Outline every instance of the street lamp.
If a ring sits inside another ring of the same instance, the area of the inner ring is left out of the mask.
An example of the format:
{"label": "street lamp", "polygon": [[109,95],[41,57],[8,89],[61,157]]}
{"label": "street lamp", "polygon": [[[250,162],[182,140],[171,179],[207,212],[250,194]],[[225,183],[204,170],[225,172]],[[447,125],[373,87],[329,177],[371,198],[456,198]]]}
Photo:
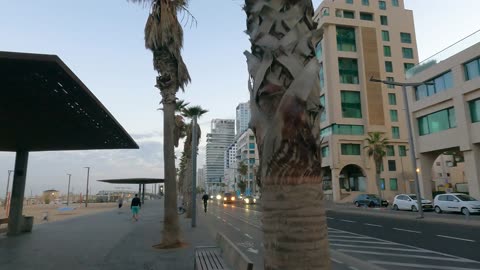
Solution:
{"label": "street lamp", "polygon": [[87,179],[86,194],[85,207],[88,207],[88,201],[89,185],[89,175],[90,167],[83,167],[87,169]]}
{"label": "street lamp", "polygon": [[68,182],[67,197],[67,206],[69,206],[69,200],[70,188],[71,174],[67,174],[69,178],[68,177]]}
{"label": "street lamp", "polygon": [[9,187],[10,176],[13,171],[14,173],[14,170],[8,170],[8,174],[7,183],[6,192],[5,199],[4,208],[6,211],[8,195]]}
{"label": "street lamp", "polygon": [[410,156],[412,164],[412,168],[417,168],[415,175],[416,192],[418,208],[419,215],[418,218],[424,218],[422,203],[420,188],[419,178],[418,176],[419,170],[417,166],[415,155],[415,146],[413,142],[413,133],[411,123],[411,119],[409,111],[409,103],[407,97],[407,86],[413,87],[421,85],[429,85],[433,84],[428,82],[412,83],[402,83],[398,82],[375,79],[372,76],[369,81],[382,83],[388,85],[401,86],[402,90],[405,107],[406,117],[408,130],[409,134],[408,138],[410,146]]}

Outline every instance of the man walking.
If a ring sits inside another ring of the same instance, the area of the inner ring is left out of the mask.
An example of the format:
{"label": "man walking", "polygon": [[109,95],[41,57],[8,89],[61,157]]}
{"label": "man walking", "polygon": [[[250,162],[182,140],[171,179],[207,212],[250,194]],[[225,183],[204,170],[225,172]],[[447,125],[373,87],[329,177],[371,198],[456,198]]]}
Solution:
{"label": "man walking", "polygon": [[135,194],[135,196],[132,200],[131,202],[131,206],[132,216],[135,221],[138,221],[138,216],[139,210],[141,207],[141,202],[139,197],[138,199],[138,194]]}
{"label": "man walking", "polygon": [[204,194],[202,197],[202,199],[204,203],[204,210],[206,214],[207,211],[207,204],[209,197],[207,194]]}

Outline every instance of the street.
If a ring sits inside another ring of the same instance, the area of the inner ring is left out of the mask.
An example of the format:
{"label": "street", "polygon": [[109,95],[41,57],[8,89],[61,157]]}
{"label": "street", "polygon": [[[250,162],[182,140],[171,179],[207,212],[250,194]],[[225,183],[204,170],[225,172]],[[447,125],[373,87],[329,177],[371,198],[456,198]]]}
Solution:
{"label": "street", "polygon": [[[480,269],[480,238],[479,227],[455,224],[455,225],[436,222],[419,221],[409,216],[403,219],[393,218],[386,215],[371,215],[347,213],[329,209],[327,213],[330,248],[386,269]],[[235,204],[218,204],[212,201],[209,205],[208,213],[198,212],[201,222],[207,222],[209,230],[223,232],[253,261],[255,266],[263,266],[261,220],[262,214],[258,206]],[[333,265],[335,269],[357,269],[352,265],[348,265],[332,256]]]}

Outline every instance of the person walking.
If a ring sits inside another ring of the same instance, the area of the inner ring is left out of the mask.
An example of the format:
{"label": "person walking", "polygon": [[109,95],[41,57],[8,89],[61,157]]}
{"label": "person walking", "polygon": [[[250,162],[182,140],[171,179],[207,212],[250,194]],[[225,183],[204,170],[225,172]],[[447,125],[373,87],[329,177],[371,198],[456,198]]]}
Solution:
{"label": "person walking", "polygon": [[123,205],[123,198],[121,197],[119,197],[118,202],[118,208],[120,209]]}
{"label": "person walking", "polygon": [[206,214],[207,212],[207,203],[209,199],[209,198],[208,194],[204,194],[202,197],[202,198],[204,205],[204,210]]}
{"label": "person walking", "polygon": [[135,194],[135,196],[132,200],[131,202],[131,206],[132,216],[135,221],[138,221],[138,217],[139,211],[141,207],[141,202],[139,196],[138,198],[138,194]]}

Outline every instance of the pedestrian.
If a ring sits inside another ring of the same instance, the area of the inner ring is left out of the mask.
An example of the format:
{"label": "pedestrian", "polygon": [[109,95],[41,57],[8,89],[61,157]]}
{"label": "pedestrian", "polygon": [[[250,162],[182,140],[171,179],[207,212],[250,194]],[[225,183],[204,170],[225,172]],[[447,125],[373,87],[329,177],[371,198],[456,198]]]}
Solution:
{"label": "pedestrian", "polygon": [[141,202],[139,197],[138,199],[138,194],[135,194],[135,196],[132,200],[131,202],[131,206],[132,216],[135,221],[138,221],[138,217],[139,211],[141,207]]}
{"label": "pedestrian", "polygon": [[118,202],[118,208],[120,209],[123,205],[123,198],[121,197],[119,197]]}
{"label": "pedestrian", "polygon": [[208,194],[204,194],[202,197],[202,199],[204,203],[204,210],[206,214],[207,212],[207,203],[209,199],[209,198]]}

